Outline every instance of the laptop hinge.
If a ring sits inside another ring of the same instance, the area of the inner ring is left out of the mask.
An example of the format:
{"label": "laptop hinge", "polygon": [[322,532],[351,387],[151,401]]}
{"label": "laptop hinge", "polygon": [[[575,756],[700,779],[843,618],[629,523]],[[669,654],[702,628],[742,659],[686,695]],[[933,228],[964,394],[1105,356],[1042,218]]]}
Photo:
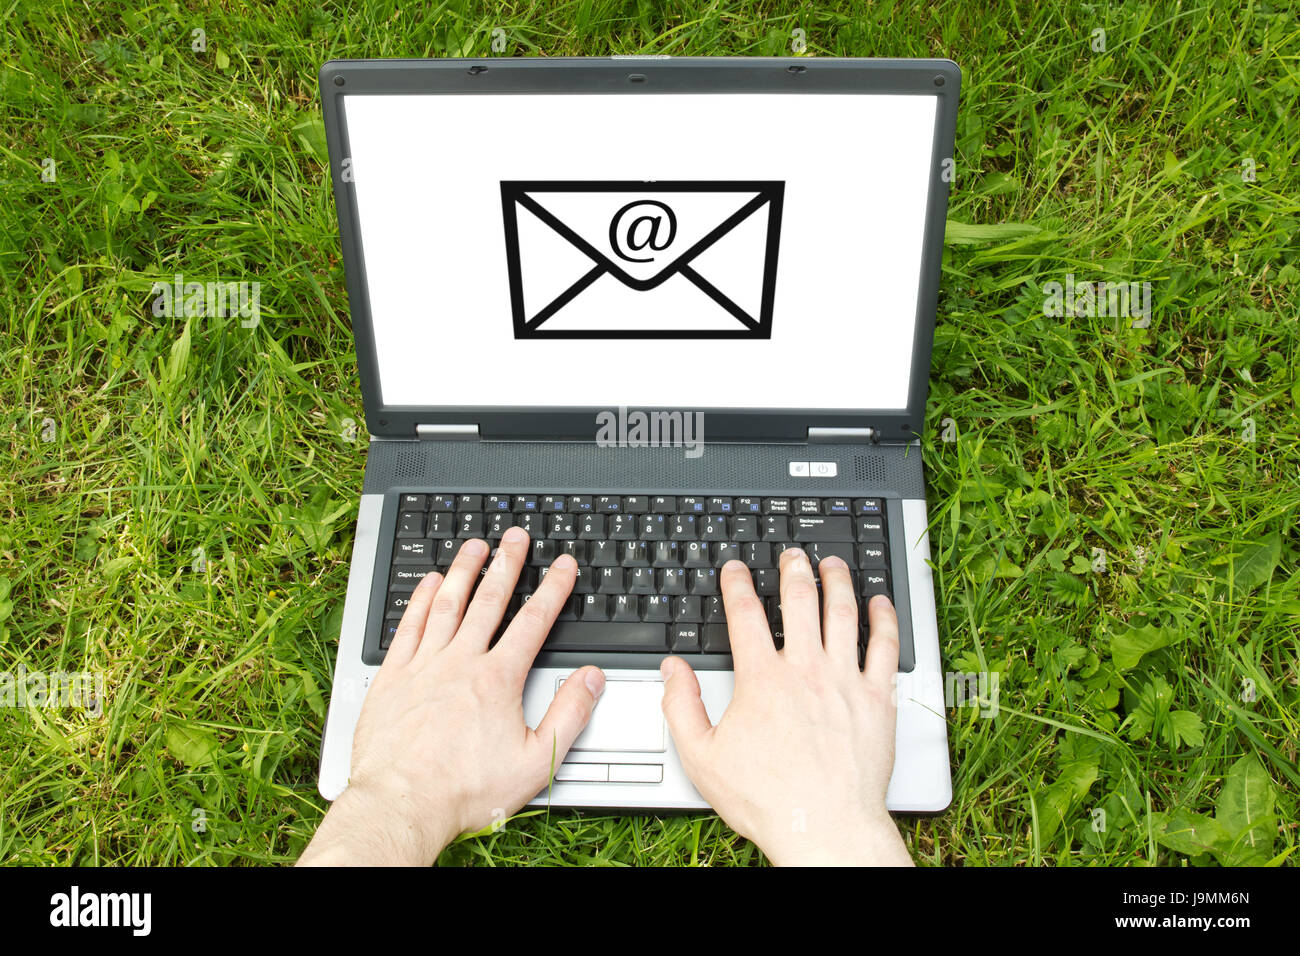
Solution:
{"label": "laptop hinge", "polygon": [[480,440],[479,425],[473,424],[417,424],[416,428],[417,438],[426,440],[465,441]]}
{"label": "laptop hinge", "polygon": [[830,443],[847,443],[858,444],[879,442],[879,434],[873,427],[809,427],[807,431],[807,442]]}

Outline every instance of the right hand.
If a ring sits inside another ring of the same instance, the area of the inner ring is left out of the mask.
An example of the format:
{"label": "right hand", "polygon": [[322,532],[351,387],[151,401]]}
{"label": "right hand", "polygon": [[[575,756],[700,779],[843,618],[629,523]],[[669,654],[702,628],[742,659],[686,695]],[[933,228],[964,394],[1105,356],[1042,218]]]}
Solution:
{"label": "right hand", "polygon": [[754,841],[775,864],[870,864],[911,865],[912,861],[884,805],[893,765],[896,712],[893,694],[899,654],[897,619],[889,599],[877,595],[869,604],[870,634],[865,671],[859,671],[857,603],[848,566],[838,558],[826,558],[819,564],[825,603],[819,620],[818,590],[809,560],[801,549],[784,551],[780,561],[780,594],[785,648],[776,651],[764,609],[745,564],[732,560],[722,569],[721,584],[735,671],[734,695],[718,726],[712,725],[701,699],[698,680],[686,660],[667,657],[660,668],[665,680],[663,710],[685,770],[699,792],[733,830]]}

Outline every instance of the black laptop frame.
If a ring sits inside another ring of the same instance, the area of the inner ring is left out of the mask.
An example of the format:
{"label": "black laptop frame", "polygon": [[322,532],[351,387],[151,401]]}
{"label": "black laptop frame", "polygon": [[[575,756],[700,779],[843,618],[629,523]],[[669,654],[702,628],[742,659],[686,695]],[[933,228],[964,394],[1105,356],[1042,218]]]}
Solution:
{"label": "black laptop frame", "polygon": [[[598,406],[396,406],[383,403],[354,191],[342,172],[350,152],[342,97],[350,95],[436,94],[445,95],[540,94],[619,95],[730,93],[892,93],[937,96],[932,169],[927,205],[908,401],[905,409],[733,408],[691,408],[707,414],[709,441],[805,441],[810,428],[871,428],[877,441],[910,441],[919,438],[923,425],[940,276],[961,73],[957,65],[949,60],[889,59],[612,57],[329,61],[319,75],[332,177],[367,426],[375,438],[415,439],[418,425],[478,425],[480,438],[513,440],[594,439]],[[473,149],[472,143],[455,143],[448,148]],[[798,148],[798,139],[779,148]]]}

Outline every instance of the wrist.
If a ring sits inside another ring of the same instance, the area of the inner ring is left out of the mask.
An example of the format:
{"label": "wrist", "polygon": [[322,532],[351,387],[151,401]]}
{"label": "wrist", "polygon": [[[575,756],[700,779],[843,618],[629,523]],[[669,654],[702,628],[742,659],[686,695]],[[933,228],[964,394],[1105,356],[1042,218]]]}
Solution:
{"label": "wrist", "polygon": [[430,803],[415,800],[410,790],[369,780],[353,780],[331,807],[301,862],[318,865],[353,865],[430,866],[446,844],[457,835],[442,812],[430,812]]}
{"label": "wrist", "polygon": [[827,831],[794,834],[781,846],[766,854],[775,866],[909,866],[914,865],[895,824],[886,812],[878,815],[868,815],[838,824]]}

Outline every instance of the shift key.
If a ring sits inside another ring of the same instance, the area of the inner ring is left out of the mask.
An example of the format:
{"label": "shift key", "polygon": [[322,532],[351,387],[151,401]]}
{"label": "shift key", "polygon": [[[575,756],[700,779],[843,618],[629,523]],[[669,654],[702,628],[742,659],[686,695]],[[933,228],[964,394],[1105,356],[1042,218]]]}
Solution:
{"label": "shift key", "polygon": [[798,543],[811,542],[854,542],[855,536],[852,519],[846,516],[799,515],[792,518],[793,540]]}

